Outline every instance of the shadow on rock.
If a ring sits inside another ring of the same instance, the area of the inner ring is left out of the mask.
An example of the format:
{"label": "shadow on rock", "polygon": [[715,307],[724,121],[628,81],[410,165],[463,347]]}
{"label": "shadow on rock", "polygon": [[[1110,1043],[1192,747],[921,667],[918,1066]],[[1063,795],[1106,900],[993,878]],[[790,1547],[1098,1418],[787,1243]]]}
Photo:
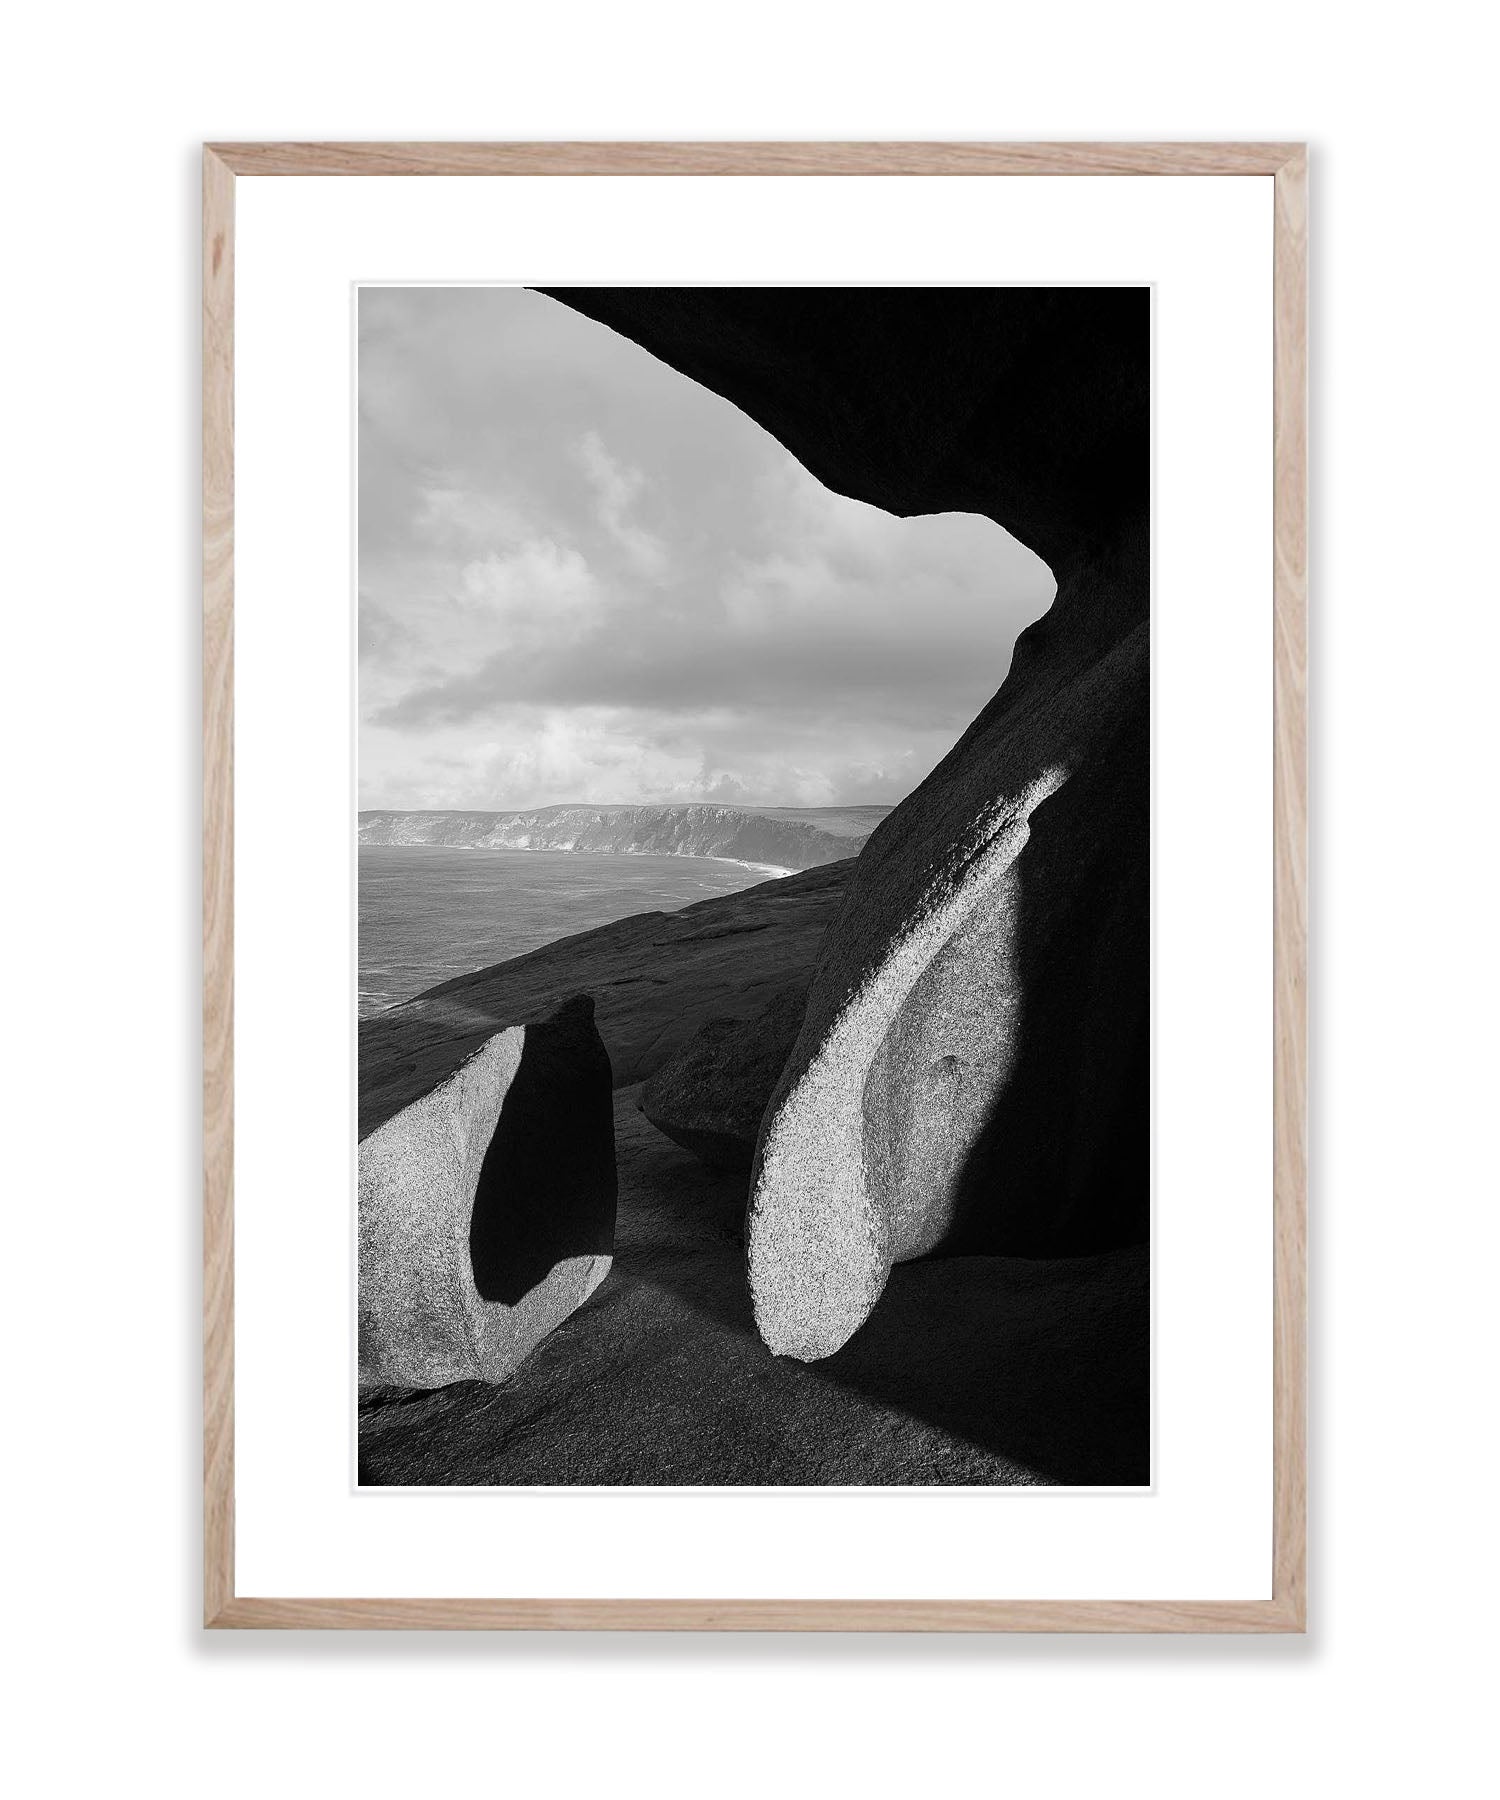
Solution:
{"label": "shadow on rock", "polygon": [[580,1069],[580,1033],[575,1027],[576,1013],[564,1012],[526,1027],[519,1064],[512,1078],[479,1173],[468,1234],[474,1286],[482,1300],[516,1306],[560,1264],[574,1258],[609,1258],[614,1246],[616,1187],[609,1062],[601,1047]]}
{"label": "shadow on rock", "polygon": [[499,1386],[467,1381],[415,1396],[392,1391],[369,1395],[360,1408],[360,1483],[367,1485],[760,1485],[981,1486],[1142,1482],[1146,1479],[1147,1306],[1144,1252],[1044,1263],[992,1257],[938,1259],[898,1267],[875,1314],[837,1356],[811,1365],[770,1355],[753,1327],[739,1230],[745,1178],[709,1170],[646,1123],[629,1089],[615,1095],[620,1201],[614,1269],[594,1295],[556,1328],[512,1379]]}
{"label": "shadow on rock", "polygon": [[1029,1468],[1051,1483],[1133,1485],[1149,1482],[1149,1284],[1147,1251],[1137,1247],[1090,1258],[1041,1261],[985,1257],[939,1258],[898,1266],[873,1314],[843,1349],[814,1370]]}
{"label": "shadow on rock", "polygon": [[[789,1380],[810,1379],[848,1389],[1059,1485],[1135,1485],[1149,1482],[1149,1250],[1140,1244],[1093,1256],[1039,1260],[996,1256],[940,1256],[896,1266],[872,1315],[838,1353],[809,1365],[771,1357],[760,1343],[742,1270],[726,1256],[709,1260],[662,1259],[651,1275],[687,1306],[747,1341]],[[658,1241],[679,1241],[704,1225],[704,1201],[721,1222],[746,1185],[722,1174],[713,1176],[647,1139],[634,1146],[638,1189],[652,1191]]]}

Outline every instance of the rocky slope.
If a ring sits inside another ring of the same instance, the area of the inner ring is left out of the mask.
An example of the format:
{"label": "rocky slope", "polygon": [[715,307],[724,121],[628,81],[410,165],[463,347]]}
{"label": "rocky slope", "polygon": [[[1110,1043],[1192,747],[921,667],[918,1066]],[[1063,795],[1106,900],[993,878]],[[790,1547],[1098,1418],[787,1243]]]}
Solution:
{"label": "rocky slope", "polygon": [[391,1390],[365,1398],[359,1417],[359,1480],[365,1485],[947,1485],[1140,1484],[1149,1480],[1149,1310],[1144,1250],[1042,1262],[978,1256],[910,1263],[894,1270],[883,1302],[851,1344],[814,1368],[768,1355],[756,1332],[742,1263],[746,1176],[715,1173],[654,1130],[635,1108],[636,1089],[615,1094],[619,1203],[613,1270],[593,1296],[558,1327],[510,1381],[500,1387],[470,1380],[427,1392]]}
{"label": "rocky slope", "polygon": [[365,811],[358,816],[360,845],[417,845],[690,856],[727,859],[776,869],[803,870],[852,857],[888,812],[888,807],[781,809],[686,804],[618,806],[561,805],[519,812],[433,812]]}
{"label": "rocky slope", "polygon": [[750,1173],[765,1111],[800,1032],[809,984],[804,979],[780,989],[754,1018],[715,1017],[702,1026],[683,1051],[660,1065],[641,1089],[640,1110],[656,1128],[713,1168]]}
{"label": "rocky slope", "polygon": [[843,862],[666,914],[639,915],[437,988],[361,1027],[361,1134],[440,1082],[497,1027],[581,989],[596,996],[596,1020],[615,1064],[614,1128],[618,1189],[613,1268],[601,1284],[502,1384],[463,1379],[436,1389],[388,1385],[363,1392],[359,1412],[359,1480],[366,1485],[958,1485],[1135,1484],[1149,1481],[1149,1269],[1144,1247],[1039,1262],[986,1254],[933,1258],[893,1268],[879,1306],[848,1344],[813,1368],[768,1353],[756,1326],[744,1263],[749,1171],[712,1169],[657,1130],[639,1111],[641,1077],[691,1059],[701,1025],[738,1016],[753,1032],[811,977],[821,942],[839,912],[854,864]]}
{"label": "rocky slope", "polygon": [[549,945],[528,955],[446,982],[359,1025],[360,1136],[366,1136],[399,1109],[434,1088],[485,1040],[505,1026],[537,1018],[555,1004],[580,991],[594,997],[596,1023],[612,1064],[616,1087],[640,1082],[687,1044],[702,1024],[717,1016],[754,1017],[780,988],[809,979],[825,931],[839,910],[852,863],[846,860],[706,900],[674,913],[645,912]]}

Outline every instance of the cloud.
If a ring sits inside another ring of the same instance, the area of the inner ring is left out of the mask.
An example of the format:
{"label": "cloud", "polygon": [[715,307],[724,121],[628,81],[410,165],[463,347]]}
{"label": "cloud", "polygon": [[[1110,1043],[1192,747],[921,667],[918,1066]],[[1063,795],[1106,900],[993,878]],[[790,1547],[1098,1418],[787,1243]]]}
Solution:
{"label": "cloud", "polygon": [[460,549],[512,539],[525,534],[526,520],[495,493],[467,491],[461,486],[432,485],[418,488],[411,530],[414,539],[438,549]]}
{"label": "cloud", "polygon": [[667,546],[629,516],[646,483],[640,471],[624,466],[610,456],[597,432],[589,430],[579,442],[578,457],[598,496],[598,516],[606,531],[623,552],[627,562],[636,572],[649,577],[664,574],[668,564]]}
{"label": "cloud", "polygon": [[540,805],[571,800],[603,803],[621,800],[667,803],[695,800],[765,804],[827,805],[894,802],[903,796],[952,743],[947,729],[918,730],[896,745],[880,727],[850,730],[835,748],[824,731],[783,720],[769,739],[757,722],[712,714],[670,721],[624,709],[589,707],[568,709],[516,708],[493,734],[439,727],[422,735],[414,757],[413,740],[370,727],[362,745],[362,805],[440,809]]}
{"label": "cloud", "polygon": [[1016,631],[1046,608],[1054,587],[1043,565],[990,521],[962,514],[903,520],[828,492],[751,420],[623,339],[544,297],[512,289],[364,289],[360,309],[361,804],[508,807],[562,800],[737,798],[749,803],[824,804],[900,799],[947,750],[1004,677]]}
{"label": "cloud", "polygon": [[490,640],[500,643],[499,660],[513,662],[518,655],[543,653],[560,659],[596,629],[602,606],[599,585],[582,554],[549,538],[536,538],[504,551],[493,551],[462,566],[455,598],[458,606],[482,611],[494,625]]}

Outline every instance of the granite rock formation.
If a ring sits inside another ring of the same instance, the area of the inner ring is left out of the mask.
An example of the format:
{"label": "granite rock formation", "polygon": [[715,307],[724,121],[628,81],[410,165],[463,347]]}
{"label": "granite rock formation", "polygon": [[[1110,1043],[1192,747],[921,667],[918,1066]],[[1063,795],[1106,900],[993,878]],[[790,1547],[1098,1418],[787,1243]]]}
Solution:
{"label": "granite rock formation", "polygon": [[1145,289],[565,290],[555,297],[630,337],[753,416],[829,487],[902,516],[955,509],[987,514],[1048,562],[1059,584],[1052,609],[1022,635],[1001,689],[937,769],[873,834],[856,863],[843,910],[824,941],[803,1025],[763,1128],[751,1200],[747,1252],[757,1325],[773,1351],[808,1360],[832,1355],[863,1324],[896,1263],[925,1254],[1086,1255],[1144,1240],[1148,1229],[1149,295]]}
{"label": "granite rock formation", "polygon": [[499,1031],[434,1088],[365,1137],[359,1148],[359,1376],[362,1389],[389,1384],[426,1388],[466,1379],[497,1382],[512,1376],[538,1344],[597,1288],[611,1267],[616,1201],[611,1072],[587,996],[575,996],[543,1019]]}
{"label": "granite rock formation", "polygon": [[707,1021],[681,1052],[657,1070],[641,1089],[639,1110],[660,1131],[714,1169],[750,1172],[765,1110],[798,1037],[806,1004],[807,986],[805,980],[780,989],[753,1019],[718,1017]]}
{"label": "granite rock formation", "polygon": [[362,1485],[946,1486],[1140,1484],[1150,1482],[1148,1274],[1143,1246],[1077,1259],[931,1258],[899,1266],[868,1325],[838,1355],[812,1366],[768,1355],[756,1332],[744,1276],[745,1175],[713,1171],[654,1129],[637,1110],[634,1088],[615,1093],[619,1207],[614,1264],[607,1284],[501,1388],[469,1380],[426,1392],[363,1394],[359,1409],[359,1478]]}

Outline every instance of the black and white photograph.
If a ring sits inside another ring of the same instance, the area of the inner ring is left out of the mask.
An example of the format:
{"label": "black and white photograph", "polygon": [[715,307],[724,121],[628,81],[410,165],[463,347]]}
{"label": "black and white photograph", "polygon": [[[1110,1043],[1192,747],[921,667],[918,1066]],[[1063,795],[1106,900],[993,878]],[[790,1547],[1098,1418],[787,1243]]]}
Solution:
{"label": "black and white photograph", "polygon": [[362,1486],[1140,1486],[1150,1483],[1150,290],[1144,287],[580,288],[365,286],[358,291],[358,1479]]}
{"label": "black and white photograph", "polygon": [[6,933],[10,1756],[22,1796],[107,1796],[137,1769],[154,1800],[648,1793],[651,1800],[1093,1800],[1466,1800],[1492,1763],[1497,1027],[1495,458],[1494,68],[1472,3],[1359,22],[1336,0],[1257,14],[1181,5],[876,9],[782,0],[736,14],[678,0],[548,7],[103,6],[14,12],[6,356],[9,850]]}

